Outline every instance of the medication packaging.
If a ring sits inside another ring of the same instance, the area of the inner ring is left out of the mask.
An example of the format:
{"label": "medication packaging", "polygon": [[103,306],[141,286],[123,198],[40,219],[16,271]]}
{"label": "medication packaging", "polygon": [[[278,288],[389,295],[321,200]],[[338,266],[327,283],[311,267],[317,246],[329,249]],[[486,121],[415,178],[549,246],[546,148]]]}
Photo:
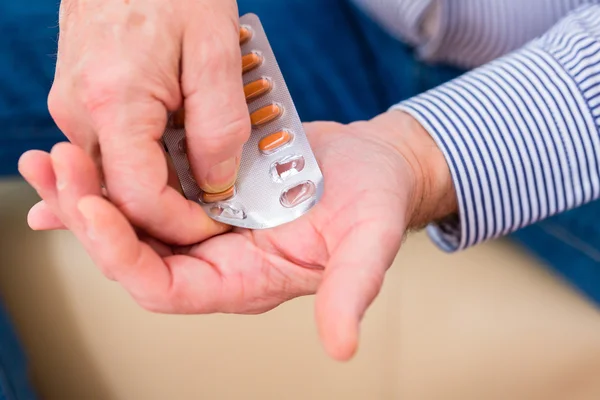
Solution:
{"label": "medication packaging", "polygon": [[184,112],[180,111],[171,115],[163,140],[177,172],[184,194],[188,199],[198,202],[211,218],[229,225],[252,229],[271,228],[294,220],[306,213],[319,201],[323,191],[323,177],[308,141],[281,72],[258,17],[252,13],[241,17],[240,42],[242,50],[242,70],[246,100],[248,105],[252,127],[252,133],[243,150],[237,182],[233,187],[221,194],[204,193],[193,178],[186,152]]}

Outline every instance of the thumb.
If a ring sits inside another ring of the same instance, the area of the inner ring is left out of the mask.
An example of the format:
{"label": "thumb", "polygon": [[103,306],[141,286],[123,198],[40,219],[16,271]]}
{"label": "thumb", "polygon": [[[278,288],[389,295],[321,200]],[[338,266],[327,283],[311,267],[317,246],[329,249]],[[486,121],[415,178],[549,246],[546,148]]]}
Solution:
{"label": "thumb", "polygon": [[399,249],[402,233],[396,230],[383,232],[380,226],[367,226],[363,225],[355,227],[333,253],[326,270],[326,274],[317,294],[316,303],[316,317],[320,336],[326,351],[333,358],[340,361],[346,361],[352,358],[358,346],[360,322],[367,309],[377,296],[382,286],[385,273],[392,263]]}
{"label": "thumb", "polygon": [[225,191],[234,184],[243,146],[250,134],[250,120],[243,90],[238,12],[235,1],[211,1],[210,7],[199,7],[197,19],[192,21],[186,28],[183,44],[182,75],[182,90],[185,102],[185,118],[188,155],[194,175],[203,190],[213,193]]}

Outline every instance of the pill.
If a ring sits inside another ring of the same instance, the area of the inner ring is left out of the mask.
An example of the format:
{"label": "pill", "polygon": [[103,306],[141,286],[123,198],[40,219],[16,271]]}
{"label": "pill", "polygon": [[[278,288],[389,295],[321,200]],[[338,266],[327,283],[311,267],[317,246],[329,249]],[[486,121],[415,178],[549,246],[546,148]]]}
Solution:
{"label": "pill", "polygon": [[175,129],[183,129],[185,126],[185,111],[183,108],[171,114],[170,122],[170,126]]}
{"label": "pill", "polygon": [[244,87],[244,91],[247,102],[250,102],[269,92],[272,88],[272,83],[270,79],[266,78],[262,78],[247,84]]}
{"label": "pill", "polygon": [[256,68],[262,64],[263,60],[262,56],[257,53],[253,52],[246,55],[242,57],[242,73],[246,73]]}
{"label": "pill", "polygon": [[302,203],[314,197],[316,190],[314,183],[309,181],[306,181],[284,191],[280,197],[280,202],[283,206],[287,208],[291,208],[297,206]]}
{"label": "pill", "polygon": [[293,136],[289,131],[284,130],[269,135],[265,137],[260,140],[258,146],[260,151],[267,154],[271,153],[275,151],[283,146],[287,144],[292,140]]}
{"label": "pill", "polygon": [[303,156],[299,155],[290,155],[274,163],[271,168],[271,172],[273,177],[276,182],[281,182],[303,171],[305,164],[305,160]]}
{"label": "pill", "polygon": [[232,186],[231,188],[223,192],[219,193],[203,193],[202,196],[202,201],[209,204],[227,200],[231,198],[235,195],[235,186]]}
{"label": "pill", "polygon": [[259,127],[273,121],[282,115],[283,111],[282,105],[274,104],[269,105],[261,108],[251,113],[250,117],[252,125],[255,127]]}
{"label": "pill", "polygon": [[251,29],[247,27],[243,26],[242,26],[240,30],[240,37],[239,41],[240,45],[242,45],[246,43],[251,39],[253,35]]}

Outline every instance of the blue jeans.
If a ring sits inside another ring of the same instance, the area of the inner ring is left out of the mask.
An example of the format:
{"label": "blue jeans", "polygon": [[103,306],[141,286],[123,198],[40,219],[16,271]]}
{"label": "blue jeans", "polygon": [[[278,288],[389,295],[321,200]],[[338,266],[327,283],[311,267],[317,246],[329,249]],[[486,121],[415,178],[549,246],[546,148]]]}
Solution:
{"label": "blue jeans", "polygon": [[30,384],[26,359],[16,335],[8,317],[0,306],[0,400],[34,400],[35,396]]}
{"label": "blue jeans", "polygon": [[[240,13],[254,12],[261,17],[300,114],[303,120],[331,120],[343,123],[370,118],[384,111],[393,104],[454,78],[464,72],[449,67],[425,65],[414,58],[411,49],[391,37],[350,4],[350,0],[239,0]],[[18,156],[24,151],[32,148],[49,149],[53,143],[64,139],[51,120],[46,107],[46,97],[52,81],[56,48],[57,0],[31,0],[27,2],[0,2],[0,55],[0,149],[0,175],[15,175]],[[515,239],[526,246],[590,298],[600,303],[600,224],[595,223],[600,215],[600,203],[596,202],[526,229],[514,235]],[[14,365],[4,361],[0,368],[17,371],[9,375],[21,382],[24,371],[16,355]],[[4,348],[8,336],[0,330],[0,349]],[[29,399],[25,394],[18,398]]]}

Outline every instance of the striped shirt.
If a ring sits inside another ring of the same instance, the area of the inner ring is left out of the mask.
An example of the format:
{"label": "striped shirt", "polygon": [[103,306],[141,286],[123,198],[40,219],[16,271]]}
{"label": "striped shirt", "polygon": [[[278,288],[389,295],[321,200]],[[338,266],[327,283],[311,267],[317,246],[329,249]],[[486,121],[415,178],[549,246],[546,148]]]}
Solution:
{"label": "striped shirt", "polygon": [[428,130],[443,152],[450,168],[458,197],[459,215],[429,227],[429,232],[436,243],[446,251],[460,250],[509,233],[553,215],[600,198],[600,0],[354,0],[360,3],[392,33],[416,46],[425,60],[478,68],[456,80],[395,106],[411,114]]}

